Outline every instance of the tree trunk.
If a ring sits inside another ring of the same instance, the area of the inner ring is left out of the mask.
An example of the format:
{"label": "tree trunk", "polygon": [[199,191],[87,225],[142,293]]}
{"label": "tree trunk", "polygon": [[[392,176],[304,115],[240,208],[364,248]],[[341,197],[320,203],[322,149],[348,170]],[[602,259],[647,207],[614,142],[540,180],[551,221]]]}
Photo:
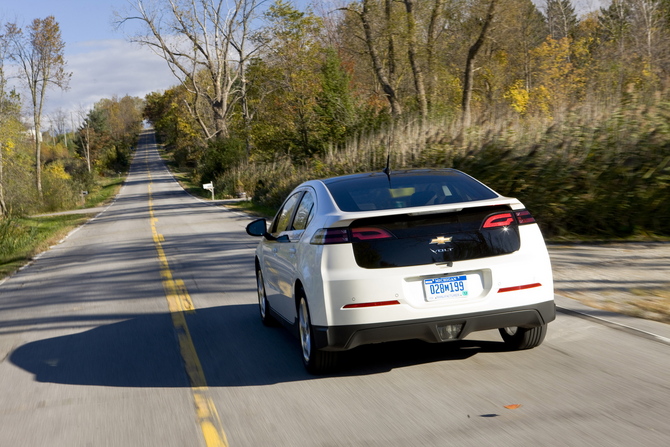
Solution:
{"label": "tree trunk", "polygon": [[0,141],[0,219],[7,215],[7,211],[6,204],[4,198],[4,174],[3,169],[4,163],[2,149],[2,144]]}
{"label": "tree trunk", "polygon": [[396,61],[395,38],[394,32],[392,26],[393,19],[392,18],[392,0],[385,0],[385,21],[386,19],[385,30],[387,35],[388,55],[388,81],[390,85],[394,85],[396,78],[397,70]]}
{"label": "tree trunk", "polygon": [[43,196],[42,185],[41,158],[41,145],[42,141],[41,134],[41,123],[39,122],[39,118],[35,117],[35,156],[36,180],[36,186],[38,194],[41,200]]}
{"label": "tree trunk", "polygon": [[435,87],[438,78],[437,71],[434,69],[435,65],[435,45],[437,40],[438,30],[438,19],[445,0],[435,0],[431,13],[428,29],[427,43],[426,47],[427,59],[427,65],[429,74],[426,87],[427,93],[427,106],[430,111],[434,103]]}
{"label": "tree trunk", "polygon": [[378,81],[380,83],[390,105],[392,116],[396,119],[400,117],[402,113],[402,108],[396,94],[395,90],[391,84],[388,77],[384,73],[379,55],[374,44],[371,27],[369,20],[369,0],[364,0],[362,13],[360,14],[365,34],[365,38],[368,49],[373,65],[374,70]]}
{"label": "tree trunk", "polygon": [[416,44],[416,23],[413,9],[414,7],[414,0],[404,0],[407,14],[408,42],[408,55],[414,77],[414,80],[422,123],[424,122],[428,114],[428,106],[423,75],[421,68],[417,59]]}
{"label": "tree trunk", "polygon": [[485,40],[486,36],[494,17],[494,10],[497,0],[491,0],[479,37],[471,47],[468,52],[464,74],[464,83],[462,101],[462,123],[463,127],[469,126],[471,121],[471,104],[474,64],[474,60]]}

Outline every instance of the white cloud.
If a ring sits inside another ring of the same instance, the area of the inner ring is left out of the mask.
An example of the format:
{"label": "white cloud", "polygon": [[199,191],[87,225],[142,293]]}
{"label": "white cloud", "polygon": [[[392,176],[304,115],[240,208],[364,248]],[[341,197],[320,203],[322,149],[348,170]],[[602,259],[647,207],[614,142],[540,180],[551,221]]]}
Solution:
{"label": "white cloud", "polygon": [[49,90],[44,114],[60,109],[70,112],[76,112],[82,108],[89,109],[102,98],[122,97],[128,95],[144,98],[147,93],[164,90],[178,84],[178,80],[170,72],[165,61],[146,48],[123,40],[103,40],[84,42],[76,45],[72,54],[66,56],[66,71],[72,72],[69,90],[62,92],[58,90]]}

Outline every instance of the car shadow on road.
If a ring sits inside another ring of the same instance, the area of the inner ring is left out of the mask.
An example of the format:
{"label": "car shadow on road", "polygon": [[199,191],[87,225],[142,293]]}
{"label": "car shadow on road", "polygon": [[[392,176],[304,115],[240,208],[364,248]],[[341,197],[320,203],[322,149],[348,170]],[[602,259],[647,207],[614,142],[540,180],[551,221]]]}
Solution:
{"label": "car shadow on road", "polygon": [[[116,387],[189,387],[170,314],[136,315],[121,322],[104,325],[79,333],[35,341],[14,349],[9,359],[13,364],[33,374],[37,382]],[[315,379],[320,377],[308,374],[301,364],[298,340],[281,327],[265,327],[259,321],[256,305],[243,304],[201,309],[185,317],[209,387],[232,387],[255,386]],[[445,344],[430,344],[417,341],[408,341],[366,346],[344,353],[340,367],[331,376],[352,376],[376,374],[412,365],[437,362],[461,361],[481,353],[505,351],[503,342],[464,340]]]}

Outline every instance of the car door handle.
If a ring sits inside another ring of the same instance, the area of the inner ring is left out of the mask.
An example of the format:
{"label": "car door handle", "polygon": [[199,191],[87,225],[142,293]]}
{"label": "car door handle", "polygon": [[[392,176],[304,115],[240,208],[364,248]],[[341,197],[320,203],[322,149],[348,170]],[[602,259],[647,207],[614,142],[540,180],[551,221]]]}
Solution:
{"label": "car door handle", "polygon": [[276,247],[272,249],[272,253],[275,254],[279,251],[278,250]]}
{"label": "car door handle", "polygon": [[295,248],[291,248],[288,250],[290,254],[295,254],[297,251],[297,249]]}

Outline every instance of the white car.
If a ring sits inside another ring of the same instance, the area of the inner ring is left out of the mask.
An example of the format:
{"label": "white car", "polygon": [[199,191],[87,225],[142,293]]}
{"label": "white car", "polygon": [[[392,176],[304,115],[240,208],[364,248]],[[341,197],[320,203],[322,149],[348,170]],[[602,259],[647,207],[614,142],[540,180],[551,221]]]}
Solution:
{"label": "white car", "polygon": [[509,349],[528,349],[540,345],[545,337],[548,323],[555,319],[554,289],[550,261],[542,234],[534,218],[517,199],[504,197],[468,175],[453,169],[417,169],[400,171],[358,174],[304,182],[292,191],[269,226],[263,218],[247,225],[248,234],[262,237],[254,255],[261,320],[267,325],[278,321],[294,329],[300,340],[304,365],[311,374],[325,373],[335,366],[338,353],[365,344],[411,339],[439,342],[461,339],[474,331],[498,329]]}

